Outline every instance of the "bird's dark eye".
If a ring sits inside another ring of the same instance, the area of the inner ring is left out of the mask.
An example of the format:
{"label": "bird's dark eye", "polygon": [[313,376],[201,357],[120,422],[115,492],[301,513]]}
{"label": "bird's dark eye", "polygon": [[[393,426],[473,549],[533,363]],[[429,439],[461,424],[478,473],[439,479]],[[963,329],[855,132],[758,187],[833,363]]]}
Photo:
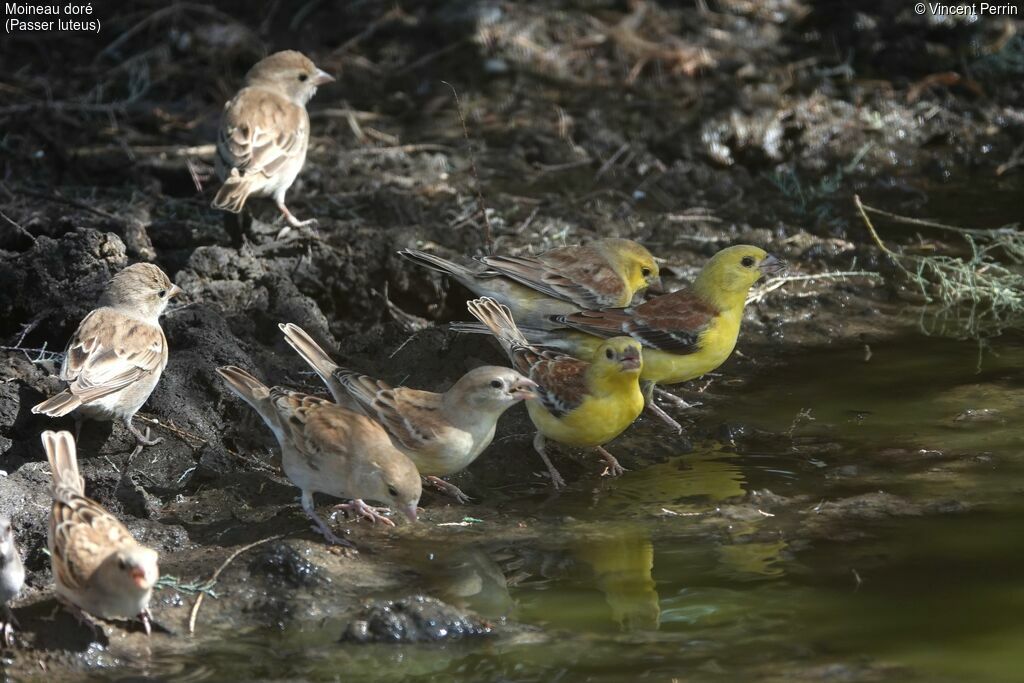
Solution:
{"label": "bird's dark eye", "polygon": [[120,558],[119,557],[118,562],[119,569],[124,570],[128,569],[127,568],[127,564],[124,558]]}
{"label": "bird's dark eye", "polygon": [[605,353],[607,359],[613,359],[614,355],[614,351],[612,349],[608,348]]}
{"label": "bird's dark eye", "polygon": [[645,279],[651,275],[651,269],[644,266],[641,270],[642,275]]}
{"label": "bird's dark eye", "polygon": [[742,266],[749,268],[753,266],[755,262],[754,258],[750,256],[744,256],[741,261]]}
{"label": "bird's dark eye", "polygon": [[158,297],[161,298],[165,298],[167,291],[165,290],[160,290],[158,293]]}
{"label": "bird's dark eye", "polygon": [[300,82],[304,82],[308,80],[308,75],[303,73],[298,76],[298,79]]}
{"label": "bird's dark eye", "polygon": [[398,497],[398,493],[397,489],[393,486],[389,486],[388,489],[388,494],[392,497],[396,498]]}
{"label": "bird's dark eye", "polygon": [[499,380],[493,380],[489,383],[492,388],[499,389],[503,387],[503,383]]}

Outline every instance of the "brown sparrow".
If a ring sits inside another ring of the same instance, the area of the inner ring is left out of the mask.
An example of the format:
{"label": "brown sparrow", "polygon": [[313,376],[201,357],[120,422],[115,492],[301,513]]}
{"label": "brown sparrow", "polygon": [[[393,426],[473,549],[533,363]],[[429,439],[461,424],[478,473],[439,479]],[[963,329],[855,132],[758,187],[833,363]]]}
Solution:
{"label": "brown sparrow", "polygon": [[421,490],[420,477],[412,461],[393,446],[386,432],[375,422],[362,414],[339,406],[329,400],[277,387],[269,388],[247,372],[233,365],[216,369],[233,391],[256,411],[275,435],[282,450],[282,467],[288,479],[300,489],[302,509],[315,524],[314,528],[330,543],[353,547],[350,542],[335,535],[327,523],[316,514],[313,501],[314,494],[318,492],[341,498],[353,498],[353,503],[336,507],[394,526],[393,522],[365,503],[363,498],[385,502],[396,507],[411,521],[415,521]]}
{"label": "brown sparrow", "polygon": [[148,607],[153,588],[159,578],[158,555],[156,551],[138,543],[120,521],[98,503],[84,496],[84,481],[78,470],[75,441],[70,433],[46,431],[41,436],[53,476],[51,491],[53,500],[50,517],[48,545],[57,595],[82,619],[84,614],[105,619],[141,619],[148,636],[150,632],[150,616]]}
{"label": "brown sparrow", "polygon": [[306,105],[320,86],[336,80],[301,53],[289,50],[275,53],[261,60],[249,70],[245,78],[244,87],[225,105],[217,143],[217,172],[223,183],[212,203],[212,207],[239,214],[248,197],[272,197],[290,226],[298,228],[317,224],[314,218],[302,222],[292,215],[285,204],[285,195],[304,166],[310,134],[310,124]]}
{"label": "brown sparrow", "polygon": [[287,341],[317,373],[340,405],[355,403],[358,409],[383,425],[395,446],[409,457],[428,482],[464,503],[470,499],[457,487],[438,478],[464,470],[489,446],[494,436],[498,419],[508,409],[523,400],[535,397],[536,384],[512,369],[493,366],[479,367],[467,373],[443,394],[401,387],[393,388],[386,383],[338,366],[308,334],[295,324],[279,324]]}
{"label": "brown sparrow", "polygon": [[159,443],[161,438],[151,439],[133,426],[132,419],[154,390],[168,361],[168,346],[159,321],[170,300],[182,292],[156,265],[142,263],[128,266],[113,277],[100,301],[101,306],[89,313],[81,323],[67,346],[60,376],[69,385],[64,391],[33,407],[32,412],[58,418],[75,411],[77,417],[100,420],[121,420],[141,446]]}

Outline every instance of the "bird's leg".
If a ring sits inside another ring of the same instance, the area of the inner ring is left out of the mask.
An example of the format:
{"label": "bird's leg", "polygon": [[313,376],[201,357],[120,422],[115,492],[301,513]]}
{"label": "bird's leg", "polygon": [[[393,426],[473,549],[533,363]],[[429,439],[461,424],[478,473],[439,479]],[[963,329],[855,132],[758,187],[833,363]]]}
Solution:
{"label": "bird's leg", "polygon": [[80,440],[80,432],[82,428],[84,421],[82,417],[76,415],[74,420],[75,424],[74,438],[77,444]]}
{"label": "bird's leg", "polygon": [[423,481],[433,486],[443,493],[456,499],[461,504],[465,504],[473,500],[458,487],[436,476],[425,476]]}
{"label": "bird's leg", "polygon": [[535,436],[533,443],[535,449],[542,459],[547,467],[553,485],[556,490],[566,487],[566,483],[558,471],[554,466],[545,451],[546,440],[539,431]]}
{"label": "bird's leg", "polygon": [[616,477],[622,475],[626,470],[626,468],[622,467],[615,457],[609,452],[601,446],[596,446],[595,448],[607,464],[607,465],[601,476],[609,476]]}
{"label": "bird's leg", "polygon": [[151,613],[147,607],[144,611],[139,614],[137,618],[139,619],[142,624],[147,637],[151,637]]}
{"label": "bird's leg", "polygon": [[379,521],[385,525],[395,527],[394,521],[380,513],[389,509],[384,507],[377,508],[367,505],[362,499],[356,499],[349,503],[345,503],[334,506],[334,510],[353,514],[367,518],[371,523],[375,523]]}
{"label": "bird's leg", "polygon": [[138,428],[134,426],[131,416],[124,418],[124,423],[127,429],[135,436],[138,446],[135,452],[133,452],[133,456],[140,452],[143,447],[157,445],[163,441],[163,437],[158,437],[154,439],[150,439],[150,429],[147,425],[145,435]]}
{"label": "bird's leg", "polygon": [[314,228],[318,225],[318,221],[314,218],[301,221],[294,216],[287,207],[282,199],[276,201],[277,208],[279,209],[289,225],[294,228]]}
{"label": "bird's leg", "polygon": [[685,410],[694,408],[700,406],[700,402],[689,403],[682,398],[666,390],[656,386],[653,391],[657,395],[673,403],[681,410]]}
{"label": "bird's leg", "polygon": [[325,522],[316,514],[313,502],[313,496],[312,492],[303,490],[301,498],[301,505],[303,510],[306,514],[316,525],[311,528],[322,535],[328,543],[343,546],[351,549],[355,549],[354,544],[347,540],[337,536],[326,522]]}
{"label": "bird's leg", "polygon": [[678,434],[682,434],[683,430],[682,426],[655,403],[652,401],[646,405],[648,410],[649,410],[671,427]]}
{"label": "bird's leg", "polygon": [[99,640],[101,634],[105,637],[105,633],[97,620],[80,608],[62,596],[58,594],[57,599],[63,606],[76,620],[80,624],[88,627],[92,633],[94,639]]}

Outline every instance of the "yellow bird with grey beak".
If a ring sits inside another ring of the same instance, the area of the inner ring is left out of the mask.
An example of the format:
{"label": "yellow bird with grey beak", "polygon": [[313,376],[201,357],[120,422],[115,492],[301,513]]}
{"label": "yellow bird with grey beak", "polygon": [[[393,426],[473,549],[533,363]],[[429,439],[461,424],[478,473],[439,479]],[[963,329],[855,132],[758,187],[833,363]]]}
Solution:
{"label": "yellow bird with grey beak", "polygon": [[65,390],[32,408],[33,413],[59,417],[74,412],[76,419],[121,420],[136,439],[140,447],[159,443],[161,439],[151,439],[132,424],[132,418],[153,392],[168,361],[168,344],[158,320],[171,300],[182,292],[159,267],[147,262],[127,266],[112,278],[100,300],[101,305],[84,318],[67,346],[59,378],[68,384]]}
{"label": "yellow bird with grey beak", "polygon": [[[761,277],[777,273],[785,269],[785,263],[754,245],[736,245],[721,250],[710,259],[689,287],[657,297],[637,306],[580,311],[566,315],[555,315],[549,319],[562,329],[520,328],[531,343],[563,351],[579,358],[594,359],[607,338],[626,336],[643,345],[643,370],[641,375],[650,409],[678,432],[682,427],[650,400],[656,385],[681,383],[698,377],[717,368],[730,356],[736,345],[749,290]],[[455,324],[452,328],[472,332],[484,332],[478,325]]]}
{"label": "yellow bird with grey beak", "polygon": [[300,52],[288,50],[269,55],[251,68],[245,78],[244,86],[225,106],[218,135],[216,167],[223,184],[212,202],[212,207],[239,214],[249,197],[271,197],[290,226],[297,228],[316,225],[315,219],[299,221],[285,205],[285,195],[304,166],[310,135],[310,122],[306,106],[319,87],[334,81],[334,77],[316,66],[312,61]]}

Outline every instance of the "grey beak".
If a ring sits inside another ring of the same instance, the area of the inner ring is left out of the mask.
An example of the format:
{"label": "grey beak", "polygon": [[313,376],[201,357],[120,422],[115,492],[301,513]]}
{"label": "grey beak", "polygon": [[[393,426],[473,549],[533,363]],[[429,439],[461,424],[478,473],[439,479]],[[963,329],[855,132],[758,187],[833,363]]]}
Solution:
{"label": "grey beak", "polygon": [[762,260],[758,267],[760,271],[763,275],[771,275],[779,273],[786,269],[787,265],[785,261],[779,259],[770,254]]}
{"label": "grey beak", "polygon": [[335,77],[321,69],[318,69],[313,79],[313,83],[315,86],[319,86],[327,84],[336,81]]}

